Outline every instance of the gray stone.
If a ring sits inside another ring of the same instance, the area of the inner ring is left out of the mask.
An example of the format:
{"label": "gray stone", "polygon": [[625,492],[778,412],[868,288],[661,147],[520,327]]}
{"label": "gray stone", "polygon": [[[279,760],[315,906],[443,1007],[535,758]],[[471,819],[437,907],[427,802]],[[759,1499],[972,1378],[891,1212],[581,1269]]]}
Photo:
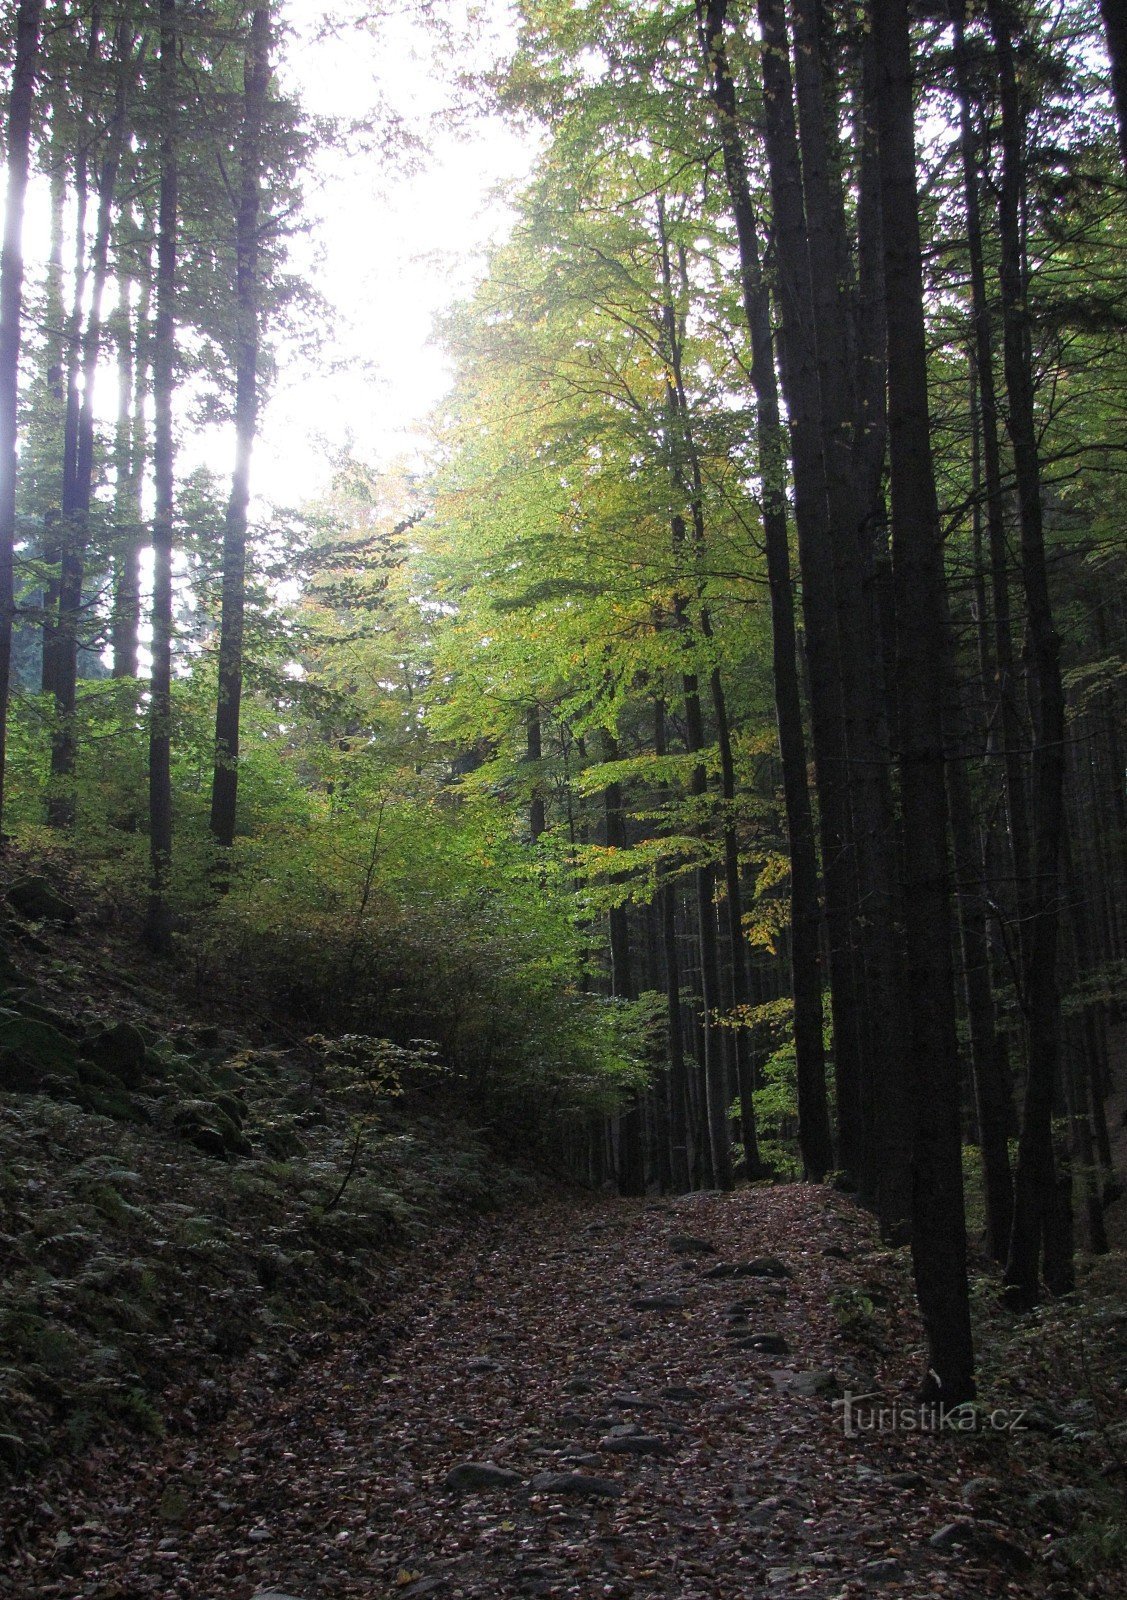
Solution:
{"label": "gray stone", "polygon": [[444,1480],[444,1488],[455,1493],[472,1493],[516,1488],[522,1483],[521,1475],[510,1469],[503,1468],[492,1462],[464,1462],[458,1464],[449,1471]]}
{"label": "gray stone", "polygon": [[773,1332],[760,1332],[752,1335],[738,1338],[737,1343],[740,1348],[755,1350],[763,1354],[784,1355],[789,1353],[789,1344],[783,1335]]}
{"label": "gray stone", "polygon": [[539,1493],[570,1495],[599,1498],[617,1498],[623,1494],[623,1486],[617,1482],[604,1477],[575,1472],[545,1472],[536,1475],[531,1482],[532,1490]]}
{"label": "gray stone", "polygon": [[789,1270],[781,1260],[771,1255],[740,1264],[735,1275],[743,1277],[764,1277],[776,1279],[790,1278],[791,1274]]}
{"label": "gray stone", "polygon": [[826,1369],[814,1369],[794,1373],[786,1387],[792,1392],[803,1397],[813,1397],[834,1395],[840,1392],[840,1386],[833,1371]]}
{"label": "gray stone", "polygon": [[757,1277],[776,1279],[788,1278],[791,1274],[785,1264],[775,1257],[764,1257],[741,1263],[721,1263],[705,1272],[704,1277],[710,1280]]}
{"label": "gray stone", "polygon": [[691,1303],[685,1296],[675,1293],[658,1294],[642,1296],[631,1301],[629,1306],[633,1310],[677,1310],[687,1308]]}
{"label": "gray stone", "polygon": [[716,1254],[716,1246],[709,1241],[692,1235],[672,1235],[668,1241],[670,1250],[676,1254],[689,1256],[698,1255],[711,1255]]}
{"label": "gray stone", "polygon": [[975,1509],[993,1504],[1000,1496],[1003,1487],[997,1478],[981,1477],[969,1479],[962,1487],[961,1497],[966,1504]]}
{"label": "gray stone", "polygon": [[864,1563],[861,1569],[862,1576],[870,1581],[883,1582],[891,1581],[902,1577],[904,1572],[903,1566],[897,1561],[891,1558],[881,1558]]}
{"label": "gray stone", "polygon": [[613,1431],[599,1441],[599,1448],[604,1451],[637,1454],[665,1454],[668,1449],[668,1442],[663,1437],[632,1432],[620,1434]]}
{"label": "gray stone", "polygon": [[690,1386],[670,1386],[662,1389],[661,1394],[663,1399],[681,1402],[689,1402],[703,1398],[703,1391]]}
{"label": "gray stone", "polygon": [[948,1552],[961,1548],[969,1547],[975,1543],[976,1529],[974,1523],[967,1519],[960,1519],[944,1526],[929,1538],[929,1547],[942,1552]]}

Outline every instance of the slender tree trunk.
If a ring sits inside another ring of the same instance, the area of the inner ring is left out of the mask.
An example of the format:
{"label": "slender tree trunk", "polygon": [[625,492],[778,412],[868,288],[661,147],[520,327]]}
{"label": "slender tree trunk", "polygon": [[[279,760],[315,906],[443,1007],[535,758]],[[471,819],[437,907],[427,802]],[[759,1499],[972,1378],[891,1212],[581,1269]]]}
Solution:
{"label": "slender tree trunk", "polygon": [[[723,1038],[717,1018],[721,1007],[720,967],[715,920],[714,894],[715,878],[711,862],[703,862],[694,872],[702,1015],[701,1034],[705,1121],[711,1171],[716,1187],[726,1191],[733,1187],[733,1176]],[[697,756],[706,748],[698,678],[693,670],[685,670],[682,675],[687,749]],[[707,793],[707,772],[702,759],[693,766],[690,793],[699,799]],[[686,636],[691,632],[683,597],[675,598],[675,611],[678,629]],[[672,520],[674,551],[684,547],[686,532],[683,519],[678,512]]]}
{"label": "slender tree trunk", "polygon": [[[702,559],[706,541],[703,482],[692,417],[684,382],[682,359],[682,332],[674,303],[670,245],[666,229],[664,200],[659,197],[657,215],[663,278],[663,320],[668,367],[667,402],[671,479],[688,501],[692,530],[691,552],[694,569]],[[749,995],[742,911],[738,840],[735,822],[736,782],[727,705],[718,665],[709,669],[709,689],[720,757],[724,874],[733,1007],[746,1015]],[[745,1015],[734,1031],[734,1056],[741,1110],[741,1133],[747,1178],[754,1179],[765,1173],[758,1149],[753,1096],[755,1087]],[[698,623],[702,638],[711,645],[715,633],[699,572],[694,570]],[[687,272],[682,260],[682,282]]]}
{"label": "slender tree trunk", "polygon": [[67,452],[62,500],[62,536],[56,631],[53,652],[54,721],[47,820],[51,827],[68,828],[74,824],[76,807],[74,784],[77,743],[76,717],[79,640],[84,609],[83,590],[95,461],[95,380],[103,330],[102,307],[107,276],[114,199],[126,130],[126,115],[131,76],[134,70],[132,32],[128,9],[119,18],[113,49],[116,72],[115,98],[97,190],[97,208],[90,277],[90,304],[81,347],[82,391],[73,431],[73,449]]}
{"label": "slender tree trunk", "polygon": [[149,388],[149,331],[151,304],[151,265],[147,248],[140,272],[140,290],[137,306],[131,316],[128,304],[123,308],[119,353],[120,404],[116,447],[117,479],[115,498],[115,545],[111,634],[113,677],[139,677],[140,561],[146,538],[143,523],[142,491],[147,445],[145,403]]}
{"label": "slender tree trunk", "polygon": [[931,446],[909,25],[905,0],[873,0],[871,13],[880,72],[879,117],[881,189],[885,260],[893,566],[896,595],[900,790],[904,840],[904,912],[911,1010],[910,1039],[916,1118],[914,1151],[912,1253],[918,1297],[928,1345],[929,1374],[924,1391],[953,1405],[974,1396],[974,1368],[968,1293],[959,1111],[959,1077],[951,927],[942,701],[945,682],[944,572]]}
{"label": "slender tree trunk", "polygon": [[[44,557],[49,566],[61,566],[67,544],[74,535],[67,525],[66,506],[75,481],[81,400],[79,384],[82,353],[82,323],[88,274],[86,229],[89,194],[89,157],[86,133],[90,120],[89,96],[84,82],[80,100],[78,126],[83,130],[75,156],[75,227],[72,300],[63,335],[64,361],[60,378],[63,388],[63,425],[60,509],[47,519]],[[60,648],[59,605],[61,575],[49,575],[44,594],[41,689],[44,694],[55,694],[59,675],[58,653]],[[102,42],[100,5],[92,6],[85,54],[88,70],[98,60]],[[60,187],[64,190],[62,162],[65,158],[63,151],[58,152]]]}
{"label": "slender tree trunk", "polygon": [[246,548],[251,459],[258,418],[259,289],[258,272],[262,125],[270,74],[270,4],[255,7],[244,69],[244,112],[240,148],[240,184],[236,228],[236,457],[224,533],[218,693],[215,729],[215,755],[210,826],[218,846],[227,852],[233,844],[236,823],[245,615]]}
{"label": "slender tree trunk", "polygon": [[39,52],[42,0],[21,0],[16,17],[16,46],[7,117],[7,182],[5,222],[0,267],[0,827],[2,831],[14,610],[14,551],[16,536],[17,412],[23,288],[23,221],[29,168],[30,134],[36,66]]}
{"label": "slender tree trunk", "polygon": [[534,703],[526,710],[526,753],[531,775],[529,809],[529,834],[531,842],[535,844],[544,832],[546,825],[545,805],[541,776],[542,744],[541,722],[539,705]]}
{"label": "slender tree trunk", "polygon": [[[1008,1154],[1008,1136],[1012,1118],[1008,1089],[996,1025],[980,855],[976,846],[971,792],[966,766],[966,741],[959,741],[951,751],[947,772],[952,844],[958,889],[959,926],[978,1134],[984,1182],[987,1249],[994,1260],[1004,1263],[1007,1257],[1013,1212],[1013,1187]],[[959,685],[954,679],[954,652],[948,625],[949,697],[953,706],[959,704]]]}
{"label": "slender tree trunk", "polygon": [[[762,275],[743,144],[723,33],[726,0],[713,0],[699,9],[702,47],[709,70],[711,93],[719,124],[726,178],[740,249],[742,297],[752,343],[752,382],[756,394],[760,469],[764,503],[764,527],[771,601],[774,687],[791,867],[791,968],[799,1105],[799,1138],[806,1175],[819,1179],[834,1163],[825,1082],[816,859],[801,709],[787,523],[784,456],[767,293]],[[859,1158],[861,1142],[857,1054],[853,1048],[858,1036],[847,1002],[852,998],[852,972],[846,957],[842,915],[848,916],[839,896],[834,908],[830,971],[843,981],[835,986],[835,1054],[843,1152]],[[824,821],[823,843],[837,845],[835,834]]]}
{"label": "slender tree trunk", "polygon": [[[618,1182],[620,1194],[637,1196],[645,1193],[645,1180],[642,1139],[642,1095],[636,1091],[618,1119],[619,1145]],[[612,906],[609,915],[611,966],[611,994],[617,998],[629,1000],[635,999],[635,988],[628,908],[623,904]],[[621,786],[615,781],[606,786],[604,794],[606,844],[609,850],[620,850],[627,844]],[[620,759],[617,741],[607,733],[604,748],[604,761],[611,763]],[[612,874],[611,882],[622,882],[623,874]]]}
{"label": "slender tree trunk", "polygon": [[[684,1046],[684,1019],[681,998],[681,966],[677,944],[676,916],[677,912],[676,887],[666,881],[658,889],[660,910],[665,989],[667,999],[669,1075],[669,1131],[672,1186],[675,1192],[686,1193],[691,1187],[688,1141],[689,1093]],[[664,701],[655,700],[655,754],[662,758],[667,752]]]}
{"label": "slender tree trunk", "polygon": [[160,48],[159,85],[162,116],[155,319],[152,344],[152,369],[154,408],[153,461],[155,497],[152,537],[154,565],[152,615],[152,669],[150,689],[149,736],[150,890],[146,932],[147,943],[157,952],[167,952],[171,944],[171,914],[168,899],[173,840],[171,769],[172,565],[174,538],[174,446],[172,407],[175,378],[175,334],[178,237],[178,20],[176,0],[160,0]]}
{"label": "slender tree trunk", "polygon": [[1054,625],[1045,556],[1039,454],[1027,315],[1027,286],[1021,239],[1022,115],[1009,20],[995,0],[987,8],[996,49],[1002,120],[1002,179],[999,215],[1005,377],[1021,526],[1021,564],[1027,614],[1027,643],[1033,735],[1033,882],[1027,938],[1023,946],[1024,985],[1029,1029],[1029,1059],[1015,1182],[1015,1215],[1006,1282],[1019,1299],[1037,1293],[1039,1251],[1043,1248],[1045,1282],[1054,1293],[1070,1290],[1074,1281],[1070,1239],[1063,1224],[1053,1158],[1052,1121],[1054,1097],[1059,1080],[1061,1023],[1057,971],[1060,916],[1060,842],[1064,825],[1065,707],[1060,665],[1060,640]]}
{"label": "slender tree trunk", "polygon": [[1028,811],[1020,750],[1027,741],[1018,706],[1018,678],[1013,641],[1001,455],[999,408],[995,383],[992,317],[986,279],[980,197],[979,149],[971,113],[968,61],[962,16],[955,15],[955,59],[972,304],[975,373],[981,409],[982,464],[985,481],[987,526],[1000,741],[1005,788],[1007,829],[1014,887],[1014,926],[1020,949],[1028,927],[1030,855]]}

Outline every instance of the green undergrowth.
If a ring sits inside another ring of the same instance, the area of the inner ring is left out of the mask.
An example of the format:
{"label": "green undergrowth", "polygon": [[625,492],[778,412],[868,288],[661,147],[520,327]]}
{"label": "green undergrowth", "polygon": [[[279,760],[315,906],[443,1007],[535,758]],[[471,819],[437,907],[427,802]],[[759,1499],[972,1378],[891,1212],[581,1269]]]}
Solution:
{"label": "green undergrowth", "polygon": [[0,1032],[0,1473],[20,1472],[125,1428],[157,1436],[170,1427],[198,1427],[227,1409],[241,1362],[258,1357],[281,1373],[296,1363],[303,1339],[373,1320],[415,1241],[472,1214],[531,1201],[541,1182],[531,1165],[500,1154],[496,1135],[475,1128],[472,1107],[428,1041],[397,1042],[358,1034],[296,1038],[288,1027],[272,1040],[261,1016],[205,1018],[183,1002],[175,967],[159,968],[91,916],[84,925],[23,914],[0,928]]}

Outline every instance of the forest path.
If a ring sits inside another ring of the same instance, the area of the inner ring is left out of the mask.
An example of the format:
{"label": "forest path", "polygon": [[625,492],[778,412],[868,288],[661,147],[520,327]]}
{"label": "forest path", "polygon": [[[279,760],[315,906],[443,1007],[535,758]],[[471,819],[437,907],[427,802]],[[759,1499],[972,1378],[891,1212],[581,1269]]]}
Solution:
{"label": "forest path", "polygon": [[[899,1258],[878,1249],[862,1214],[827,1188],[789,1186],[663,1201],[554,1202],[525,1214],[477,1223],[456,1248],[432,1242],[368,1334],[341,1334],[287,1374],[248,1362],[237,1406],[197,1435],[91,1453],[79,1474],[30,1491],[22,1550],[0,1574],[0,1592],[24,1600],[246,1600],[259,1593],[313,1600],[546,1595],[588,1600],[750,1600],[800,1597],[1041,1595],[1043,1565],[1029,1564],[991,1516],[1000,1479],[1019,1467],[1020,1435],[961,1440],[901,1431],[848,1437],[829,1382],[910,1402],[919,1367],[919,1335]],[[580,1474],[586,1486],[543,1474]]]}

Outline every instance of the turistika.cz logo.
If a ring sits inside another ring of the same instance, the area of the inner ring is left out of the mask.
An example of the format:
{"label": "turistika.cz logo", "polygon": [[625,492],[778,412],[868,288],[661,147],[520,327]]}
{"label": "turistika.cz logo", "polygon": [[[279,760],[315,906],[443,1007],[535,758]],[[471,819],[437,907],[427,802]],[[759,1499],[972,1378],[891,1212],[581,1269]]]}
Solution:
{"label": "turistika.cz logo", "polygon": [[941,1401],[907,1403],[884,1401],[876,1392],[855,1394],[846,1389],[843,1397],[833,1402],[834,1409],[841,1414],[844,1434],[849,1438],[865,1434],[955,1432],[1009,1432],[1024,1431],[1025,1409],[987,1408],[973,1401],[950,1406]]}

